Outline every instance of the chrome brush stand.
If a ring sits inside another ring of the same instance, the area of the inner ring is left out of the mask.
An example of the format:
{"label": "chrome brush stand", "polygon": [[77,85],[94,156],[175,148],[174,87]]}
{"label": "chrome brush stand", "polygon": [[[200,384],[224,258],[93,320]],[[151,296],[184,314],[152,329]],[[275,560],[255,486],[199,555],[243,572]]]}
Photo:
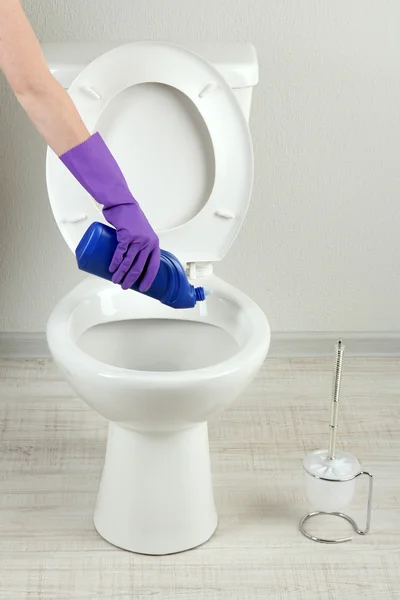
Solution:
{"label": "chrome brush stand", "polygon": [[334,370],[330,426],[329,451],[318,451],[308,454],[303,463],[308,498],[312,504],[326,504],[331,507],[337,501],[341,508],[349,503],[353,496],[356,482],[361,476],[369,477],[366,524],[364,529],[360,529],[354,519],[339,510],[316,510],[305,515],[301,520],[299,526],[301,533],[310,540],[321,543],[334,544],[352,541],[352,536],[343,537],[334,539],[325,538],[313,535],[306,531],[305,524],[312,518],[322,515],[328,515],[342,518],[351,524],[356,534],[365,536],[370,530],[372,506],[373,484],[373,477],[371,473],[361,470],[358,460],[350,454],[343,452],[336,452],[336,442],[338,423],[338,414],[344,347],[340,339],[336,347],[335,369]]}

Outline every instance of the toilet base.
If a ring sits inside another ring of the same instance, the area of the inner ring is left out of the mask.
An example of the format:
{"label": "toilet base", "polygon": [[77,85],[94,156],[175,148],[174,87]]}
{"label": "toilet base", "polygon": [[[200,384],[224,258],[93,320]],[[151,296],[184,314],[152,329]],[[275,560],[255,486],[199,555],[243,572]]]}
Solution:
{"label": "toilet base", "polygon": [[105,462],[100,485],[94,518],[95,527],[101,536],[114,545],[126,550],[142,554],[161,555],[175,553],[191,549],[204,543],[212,536],[217,526],[217,515],[213,497],[207,427],[205,423],[184,431],[163,433],[139,433],[110,422]]}

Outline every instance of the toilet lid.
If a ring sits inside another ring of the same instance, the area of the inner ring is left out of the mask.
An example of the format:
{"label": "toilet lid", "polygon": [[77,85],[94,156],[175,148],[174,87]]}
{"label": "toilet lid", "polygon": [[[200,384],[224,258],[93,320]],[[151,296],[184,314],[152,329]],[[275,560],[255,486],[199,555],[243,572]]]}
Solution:
{"label": "toilet lid", "polygon": [[[253,177],[253,153],[248,124],[232,90],[214,67],[199,56],[182,48],[163,43],[146,42],[123,45],[102,55],[86,67],[70,86],[69,93],[90,132],[100,131],[122,169],[131,190],[159,235],[161,247],[174,253],[182,262],[211,262],[221,260],[233,242],[245,217],[251,193]],[[100,207],[75,180],[49,148],[47,155],[47,184],[52,210],[60,230],[70,249],[74,251],[86,229],[95,221],[105,222]]]}

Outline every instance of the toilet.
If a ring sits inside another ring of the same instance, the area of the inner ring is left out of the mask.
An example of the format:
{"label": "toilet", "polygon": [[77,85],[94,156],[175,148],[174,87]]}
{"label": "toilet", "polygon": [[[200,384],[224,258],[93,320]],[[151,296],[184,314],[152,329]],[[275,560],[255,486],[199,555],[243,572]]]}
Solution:
{"label": "toilet", "polygon": [[[191,283],[211,291],[206,303],[189,310],[175,310],[141,294],[95,277],[87,277],[59,302],[48,320],[47,337],[51,354],[73,390],[98,413],[109,421],[107,447],[94,515],[94,524],[101,537],[119,548],[143,554],[160,555],[184,551],[203,544],[216,532],[218,518],[213,495],[207,422],[234,401],[250,385],[265,360],[270,345],[270,330],[267,318],[253,300],[214,274],[214,265],[223,259],[234,241],[245,218],[253,183],[253,155],[248,123],[253,88],[259,77],[254,47],[247,44],[195,44],[182,47],[160,42],[140,42],[111,47],[99,45],[48,45],[43,49],[51,71],[68,90],[90,132],[100,131],[117,160],[133,192],[159,236],[161,247],[175,254],[185,266]],[[48,193],[55,220],[67,245],[73,251],[86,230],[93,221],[105,222],[100,208],[72,177],[52,151],[48,149],[46,167]]]}

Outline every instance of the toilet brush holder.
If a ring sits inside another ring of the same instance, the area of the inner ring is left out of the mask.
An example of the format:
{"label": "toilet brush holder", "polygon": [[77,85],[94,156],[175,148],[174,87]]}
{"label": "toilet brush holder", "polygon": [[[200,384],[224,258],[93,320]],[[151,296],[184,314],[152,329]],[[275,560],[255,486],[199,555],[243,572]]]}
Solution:
{"label": "toilet brush holder", "polygon": [[[356,457],[349,453],[338,451],[334,459],[335,465],[328,465],[327,461],[332,462],[328,456],[328,451],[317,451],[307,455],[303,462],[305,484],[307,497],[314,510],[303,517],[300,522],[300,532],[311,540],[322,543],[333,544],[351,541],[351,536],[332,539],[319,537],[311,534],[305,529],[305,525],[311,518],[322,515],[329,515],[342,518],[349,522],[358,535],[366,535],[370,529],[372,505],[373,477],[369,472],[362,470]],[[369,487],[367,505],[366,525],[364,529],[360,529],[354,519],[341,511],[351,503],[356,489],[356,481],[362,476],[369,477]]]}
{"label": "toilet brush holder", "polygon": [[[369,472],[363,471],[357,458],[348,452],[336,451],[336,438],[338,423],[338,410],[344,347],[340,339],[336,348],[335,370],[333,384],[332,405],[329,446],[329,450],[320,450],[307,454],[303,461],[304,479],[307,498],[315,510],[307,514],[300,520],[300,530],[302,534],[312,541],[330,544],[336,544],[351,541],[351,536],[332,539],[319,537],[311,534],[305,529],[305,523],[314,517],[322,515],[330,515],[344,519],[351,524],[355,532],[359,535],[366,535],[370,529],[372,505],[373,477]],[[341,511],[351,503],[355,493],[357,480],[362,476],[367,477],[369,481],[365,529],[360,529],[354,519]]]}

